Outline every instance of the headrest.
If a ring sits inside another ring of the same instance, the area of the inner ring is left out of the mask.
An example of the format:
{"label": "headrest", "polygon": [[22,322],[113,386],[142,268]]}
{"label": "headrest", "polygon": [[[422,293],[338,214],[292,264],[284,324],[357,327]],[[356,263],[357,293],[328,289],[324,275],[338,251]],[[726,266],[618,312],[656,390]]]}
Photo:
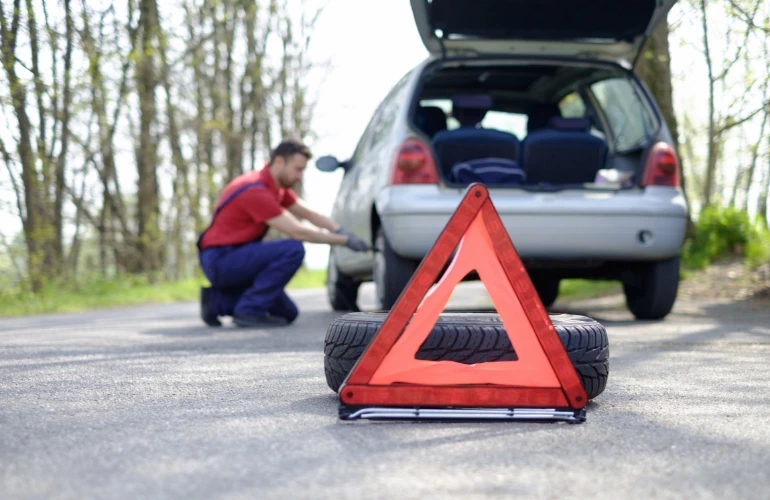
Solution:
{"label": "headrest", "polygon": [[441,108],[432,106],[418,106],[415,121],[419,128],[425,132],[430,137],[436,134],[436,133],[447,129],[447,116]]}
{"label": "headrest", "polygon": [[552,129],[567,131],[577,131],[586,132],[590,130],[591,123],[588,118],[572,118],[552,117],[549,121],[549,125]]}
{"label": "headrest", "polygon": [[536,103],[530,110],[528,114],[527,131],[529,133],[536,130],[546,128],[549,126],[549,120],[554,117],[561,117],[560,107],[554,103]]}
{"label": "headrest", "polygon": [[484,118],[486,114],[492,107],[493,102],[491,97],[487,95],[458,95],[453,97],[452,101],[453,105],[452,114],[454,118],[460,122],[461,126],[465,128],[477,126]]}
{"label": "headrest", "polygon": [[454,108],[477,109],[488,110],[492,108],[493,102],[491,96],[485,95],[458,95],[453,97],[452,102]]}

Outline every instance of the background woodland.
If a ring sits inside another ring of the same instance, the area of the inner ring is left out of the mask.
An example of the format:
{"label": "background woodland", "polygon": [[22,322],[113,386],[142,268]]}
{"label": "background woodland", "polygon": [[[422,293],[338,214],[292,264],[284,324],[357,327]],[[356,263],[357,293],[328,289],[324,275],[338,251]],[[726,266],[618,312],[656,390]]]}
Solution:
{"label": "background woodland", "polygon": [[[21,221],[22,232],[0,231],[0,293],[39,295],[52,286],[137,276],[151,283],[180,281],[196,274],[195,239],[209,222],[211,208],[223,184],[241,172],[260,167],[269,150],[283,136],[313,140],[313,110],[318,98],[307,86],[312,71],[324,71],[324,65],[307,57],[319,11],[298,0],[181,0],[166,4],[153,0],[87,2],[83,0],[0,0],[0,128],[1,210]],[[769,260],[767,224],[770,187],[770,78],[770,0],[682,0],[664,25],[653,34],[637,64],[638,72],[655,95],[675,135],[693,218],[685,256],[691,267],[702,267],[727,252],[739,252],[757,266]],[[698,56],[707,70],[704,78],[678,74],[671,55],[682,46]],[[704,100],[677,109],[675,96],[688,93],[694,85],[703,90]]]}

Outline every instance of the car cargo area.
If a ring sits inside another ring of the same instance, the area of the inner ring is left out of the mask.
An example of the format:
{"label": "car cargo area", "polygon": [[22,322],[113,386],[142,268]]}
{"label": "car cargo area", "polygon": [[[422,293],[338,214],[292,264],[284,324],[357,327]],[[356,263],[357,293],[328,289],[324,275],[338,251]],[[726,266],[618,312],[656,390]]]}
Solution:
{"label": "car cargo area", "polygon": [[619,68],[610,64],[552,63],[477,62],[442,60],[426,68],[417,91],[411,122],[431,147],[437,168],[445,184],[451,187],[462,187],[474,182],[482,182],[492,188],[518,188],[530,190],[559,190],[567,188],[627,189],[639,186],[644,176],[644,163],[659,127],[658,120],[636,83]]}

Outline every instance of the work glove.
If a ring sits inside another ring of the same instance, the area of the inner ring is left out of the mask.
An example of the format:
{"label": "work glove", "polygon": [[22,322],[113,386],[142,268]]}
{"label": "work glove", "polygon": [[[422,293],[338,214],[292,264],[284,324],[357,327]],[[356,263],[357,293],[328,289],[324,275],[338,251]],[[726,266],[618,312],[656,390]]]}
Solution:
{"label": "work glove", "polygon": [[361,252],[367,251],[371,249],[370,245],[368,243],[354,235],[349,233],[342,233],[348,235],[348,239],[345,246],[354,251]]}

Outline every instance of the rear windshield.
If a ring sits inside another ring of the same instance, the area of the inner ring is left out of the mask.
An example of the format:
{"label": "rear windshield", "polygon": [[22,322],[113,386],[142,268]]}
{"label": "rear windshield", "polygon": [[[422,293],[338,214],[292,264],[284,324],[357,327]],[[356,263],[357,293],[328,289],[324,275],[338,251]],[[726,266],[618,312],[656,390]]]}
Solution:
{"label": "rear windshield", "polygon": [[[656,130],[657,123],[652,113],[642,100],[638,92],[630,81],[624,77],[616,77],[593,83],[589,88],[608,125],[611,139],[617,151],[622,152],[642,146]],[[560,101],[559,105],[562,115],[566,117],[583,117],[587,115],[587,107],[581,95],[576,92],[568,95]]]}
{"label": "rear windshield", "polygon": [[[621,154],[644,146],[656,132],[659,124],[651,110],[633,82],[624,76],[611,76],[569,93],[558,101],[559,113],[564,118],[588,118],[590,123],[590,133],[605,140],[613,151]],[[529,116],[524,108],[519,112],[497,109],[488,111],[480,124],[482,128],[495,129],[511,133],[521,140],[525,140],[529,130]],[[441,108],[446,116],[446,128],[452,130],[459,127],[459,123],[452,115],[452,100],[448,97],[421,99],[419,105]]]}
{"label": "rear windshield", "polygon": [[[511,133],[521,139],[526,136],[527,124],[527,114],[522,114],[491,110],[485,116],[480,125],[483,128],[500,130]],[[447,130],[454,130],[460,126],[459,122],[451,115],[452,103],[450,99],[421,99],[419,105],[428,107],[432,106],[441,108],[447,116]]]}

